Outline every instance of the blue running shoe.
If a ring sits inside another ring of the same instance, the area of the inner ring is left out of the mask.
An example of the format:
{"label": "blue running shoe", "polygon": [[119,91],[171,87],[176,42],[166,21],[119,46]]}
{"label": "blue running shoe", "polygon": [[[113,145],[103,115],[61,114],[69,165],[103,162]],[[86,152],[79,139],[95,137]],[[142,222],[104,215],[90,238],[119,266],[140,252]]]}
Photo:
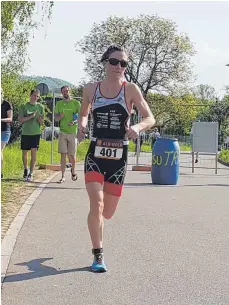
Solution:
{"label": "blue running shoe", "polygon": [[92,266],[91,265],[91,270],[94,272],[103,273],[101,272],[106,272],[107,270],[107,268],[104,262],[103,256],[102,254],[98,254],[94,256],[94,260]]}

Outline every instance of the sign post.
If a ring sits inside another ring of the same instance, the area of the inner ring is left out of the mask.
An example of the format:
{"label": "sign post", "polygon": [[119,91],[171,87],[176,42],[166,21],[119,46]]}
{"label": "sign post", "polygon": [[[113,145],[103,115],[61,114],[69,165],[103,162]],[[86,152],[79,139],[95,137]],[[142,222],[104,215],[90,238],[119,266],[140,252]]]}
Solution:
{"label": "sign post", "polygon": [[215,154],[215,174],[217,174],[218,164],[218,122],[194,122],[193,125],[193,130],[192,135],[193,133],[192,150],[192,173],[194,173],[194,153],[197,152],[210,153]]}

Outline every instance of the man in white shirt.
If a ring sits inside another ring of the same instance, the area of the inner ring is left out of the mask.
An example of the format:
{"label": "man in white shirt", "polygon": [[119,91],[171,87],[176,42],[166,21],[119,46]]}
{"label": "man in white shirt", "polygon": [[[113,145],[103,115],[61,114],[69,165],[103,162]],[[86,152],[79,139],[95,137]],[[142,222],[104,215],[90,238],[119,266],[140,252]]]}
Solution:
{"label": "man in white shirt", "polygon": [[151,134],[152,140],[151,145],[152,149],[155,142],[156,142],[157,138],[160,138],[160,134],[158,130],[158,128],[154,128],[153,132]]}

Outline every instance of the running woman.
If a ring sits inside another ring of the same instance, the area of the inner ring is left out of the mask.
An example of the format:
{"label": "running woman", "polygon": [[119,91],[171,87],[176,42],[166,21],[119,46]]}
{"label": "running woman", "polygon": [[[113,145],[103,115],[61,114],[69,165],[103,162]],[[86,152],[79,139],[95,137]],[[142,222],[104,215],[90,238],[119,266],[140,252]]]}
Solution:
{"label": "running woman", "polygon": [[[101,61],[104,65],[106,75],[104,79],[100,82],[91,83],[85,86],[83,93],[83,99],[78,124],[78,140],[82,141],[87,130],[88,116],[91,110],[93,118],[93,131],[90,145],[85,160],[85,178],[86,188],[90,202],[90,209],[88,217],[88,226],[93,247],[92,252],[94,258],[91,270],[95,272],[103,272],[107,271],[103,255],[103,229],[104,223],[103,218],[110,219],[114,214],[123,190],[124,179],[126,174],[129,139],[136,139],[140,132],[150,129],[156,122],[150,110],[139,89],[135,84],[123,81],[127,65],[128,56],[123,48],[116,46],[110,46],[102,56]],[[143,115],[143,120],[138,124],[129,127],[131,111],[134,104]]]}

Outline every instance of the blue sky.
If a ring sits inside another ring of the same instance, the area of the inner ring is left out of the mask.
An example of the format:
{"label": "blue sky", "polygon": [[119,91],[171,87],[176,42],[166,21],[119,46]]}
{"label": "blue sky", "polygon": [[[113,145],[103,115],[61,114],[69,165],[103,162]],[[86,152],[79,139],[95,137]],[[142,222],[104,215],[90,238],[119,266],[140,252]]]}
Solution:
{"label": "blue sky", "polygon": [[222,90],[223,86],[229,84],[229,67],[224,66],[229,63],[229,41],[228,37],[229,21],[229,2],[211,1],[173,1],[169,2],[165,1],[148,1],[144,2],[136,1],[96,1],[92,2],[86,1],[55,1],[50,25],[47,21],[45,26],[34,33],[35,37],[30,41],[29,52],[31,61],[30,66],[25,73],[27,75],[34,75],[56,77],[70,82],[77,85],[85,75],[84,68],[84,56],[75,51],[75,43],[86,35],[90,30],[94,22],[98,23],[111,15],[126,17],[133,17],[142,14],[156,14],[161,17],[168,18],[175,22],[178,27],[178,31],[187,33],[194,45],[197,53],[193,58],[194,72],[197,76],[196,84],[209,84],[214,86],[220,96],[224,93]]}

